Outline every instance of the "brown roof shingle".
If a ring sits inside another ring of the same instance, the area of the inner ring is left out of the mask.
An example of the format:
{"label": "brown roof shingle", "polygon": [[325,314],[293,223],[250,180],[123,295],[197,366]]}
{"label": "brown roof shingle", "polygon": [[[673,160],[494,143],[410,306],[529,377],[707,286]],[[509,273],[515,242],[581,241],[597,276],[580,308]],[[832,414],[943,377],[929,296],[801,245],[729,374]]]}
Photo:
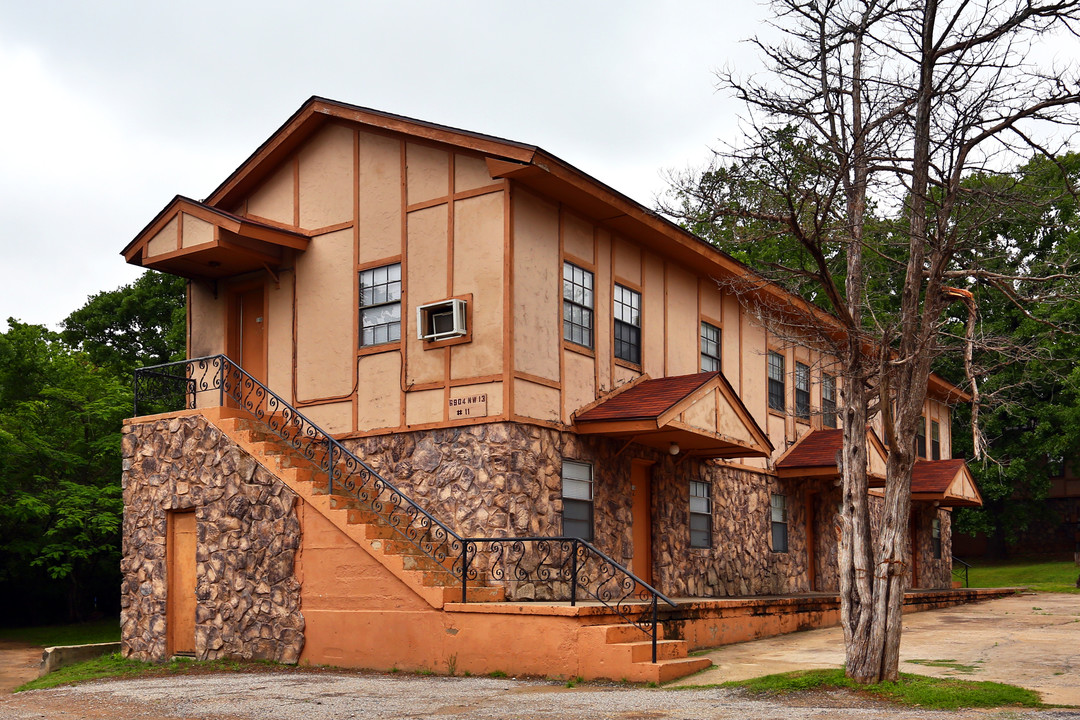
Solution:
{"label": "brown roof shingle", "polygon": [[640,420],[656,419],[718,375],[719,371],[646,380],[633,387],[615,395],[574,418],[576,423]]}
{"label": "brown roof shingle", "polygon": [[836,466],[836,452],[842,448],[843,431],[839,429],[818,429],[810,432],[798,441],[789,453],[777,463],[777,468],[829,467]]}

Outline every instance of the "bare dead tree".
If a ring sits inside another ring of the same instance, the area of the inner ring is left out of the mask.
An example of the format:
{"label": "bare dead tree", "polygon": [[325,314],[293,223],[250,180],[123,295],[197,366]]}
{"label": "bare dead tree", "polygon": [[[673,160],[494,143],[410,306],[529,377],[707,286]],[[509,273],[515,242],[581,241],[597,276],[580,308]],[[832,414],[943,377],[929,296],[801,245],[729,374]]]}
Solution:
{"label": "bare dead tree", "polygon": [[[1040,68],[1033,59],[1041,41],[1056,33],[1076,35],[1080,22],[1080,0],[773,0],[773,26],[783,34],[780,43],[753,40],[771,68],[761,79],[720,72],[719,84],[746,104],[748,136],[744,145],[718,154],[710,170],[674,178],[674,201],[662,210],[697,226],[720,221],[732,239],[760,242],[781,237],[793,251],[769,261],[771,275],[806,295],[810,286],[833,317],[805,324],[836,352],[843,378],[838,405],[843,424],[840,590],[848,676],[863,683],[897,679],[905,567],[909,565],[908,519],[916,427],[923,412],[932,362],[942,346],[941,332],[947,312],[958,302],[966,318],[967,369],[972,374],[970,348],[976,340],[974,298],[969,288],[976,282],[988,283],[1024,302],[1018,275],[1030,286],[1034,280],[1025,272],[1010,273],[986,262],[984,222],[1009,198],[1008,183],[988,183],[971,192],[971,177],[1000,175],[1019,159],[1061,150],[1076,125],[1080,88],[1076,69]],[[880,528],[871,538],[866,467],[866,425],[878,411],[890,451]]]}

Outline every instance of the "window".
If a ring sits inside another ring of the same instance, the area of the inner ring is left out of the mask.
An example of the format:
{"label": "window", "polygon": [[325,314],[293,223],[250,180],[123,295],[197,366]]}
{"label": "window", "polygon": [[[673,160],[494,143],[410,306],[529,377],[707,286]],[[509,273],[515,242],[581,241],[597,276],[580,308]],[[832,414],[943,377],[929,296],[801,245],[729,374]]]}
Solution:
{"label": "window", "polygon": [[702,322],[700,334],[701,351],[701,372],[721,371],[721,329],[706,322]]}
{"label": "window", "polygon": [[562,466],[563,536],[579,538],[588,541],[593,540],[593,489],[592,466],[585,463],[564,460]]}
{"label": "window", "polygon": [[786,496],[781,494],[771,494],[771,543],[773,552],[788,552],[788,530],[786,500]]}
{"label": "window", "polygon": [[931,456],[933,460],[941,460],[940,428],[939,421],[931,421]]}
{"label": "window", "polygon": [[931,541],[932,557],[935,559],[941,559],[942,555],[941,530],[940,523],[940,518],[934,517],[931,521]]}
{"label": "window", "polygon": [[836,428],[836,377],[825,373],[822,377],[822,384],[821,388],[822,398],[822,422],[825,427]]}
{"label": "window", "polygon": [[711,524],[711,486],[708,482],[691,481],[689,493],[689,517],[690,547],[697,548],[708,548],[712,546]]}
{"label": "window", "polygon": [[768,354],[768,408],[781,411],[785,411],[785,357],[779,353],[770,350]]}
{"label": "window", "polygon": [[641,297],[640,293],[620,285],[616,284],[614,288],[614,357],[636,364],[640,364],[641,358],[641,338],[640,333]]}
{"label": "window", "polygon": [[360,346],[371,346],[399,341],[401,337],[401,263],[399,263],[364,270],[359,273],[360,302]]}
{"label": "window", "polygon": [[926,458],[927,456],[926,439],[926,418],[924,416],[920,418],[916,431],[915,446],[915,453],[917,457]]}
{"label": "window", "polygon": [[810,415],[810,368],[805,364],[796,361],[795,370],[795,409],[796,417],[800,419],[808,420]]}
{"label": "window", "polygon": [[593,344],[593,274],[590,272],[568,262],[564,262],[563,283],[563,317],[564,339],[579,345],[591,348]]}

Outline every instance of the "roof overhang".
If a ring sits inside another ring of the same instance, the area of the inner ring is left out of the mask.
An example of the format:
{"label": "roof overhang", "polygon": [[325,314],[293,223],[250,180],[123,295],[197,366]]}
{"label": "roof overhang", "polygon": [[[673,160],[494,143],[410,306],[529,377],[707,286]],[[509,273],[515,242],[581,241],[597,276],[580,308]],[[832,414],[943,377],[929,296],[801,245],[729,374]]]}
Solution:
{"label": "roof overhang", "polygon": [[912,468],[911,497],[912,501],[929,502],[946,507],[980,507],[983,503],[972,474],[965,461],[961,459],[932,461],[917,461]]}
{"label": "roof overhang", "polygon": [[122,252],[127,263],[187,278],[212,280],[265,268],[275,270],[281,266],[287,250],[304,251],[311,239],[300,233],[244,218],[177,195]]}
{"label": "roof overhang", "polygon": [[[815,429],[806,433],[776,460],[775,469],[777,476],[783,478],[814,478],[839,479],[841,475],[837,460],[843,441],[843,429]],[[867,442],[867,473],[870,487],[884,487],[888,451],[873,429],[868,427],[866,432]]]}
{"label": "roof overhang", "polygon": [[654,379],[644,375],[577,411],[573,420],[577,433],[587,435],[599,435],[625,440],[668,453],[677,444],[679,455],[706,458],[728,458],[769,457],[773,451],[771,443],[721,373],[713,372]]}

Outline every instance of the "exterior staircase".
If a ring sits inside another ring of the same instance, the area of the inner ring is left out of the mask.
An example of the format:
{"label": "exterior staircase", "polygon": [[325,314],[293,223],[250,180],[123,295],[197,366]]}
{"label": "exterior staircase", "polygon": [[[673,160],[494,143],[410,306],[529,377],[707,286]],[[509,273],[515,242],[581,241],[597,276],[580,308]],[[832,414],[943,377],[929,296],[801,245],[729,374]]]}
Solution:
{"label": "exterior staircase", "polygon": [[[309,459],[280,438],[264,424],[241,411],[233,415],[213,419],[214,425],[326,518],[434,609],[454,612],[453,604],[462,603],[461,581],[393,527],[379,514],[363,507],[358,500],[339,492],[329,493],[326,471],[318,466],[324,457],[317,454]],[[711,666],[710,659],[688,657],[688,646],[685,640],[665,639],[662,624],[657,627],[657,662],[652,662],[652,642],[639,628],[620,619],[616,623],[592,625],[582,624],[578,630],[579,648],[576,673],[571,670],[566,673],[589,679],[608,679],[660,683],[680,678]],[[470,580],[467,591],[467,603],[506,603],[504,587],[487,586],[480,580]]]}
{"label": "exterior staircase", "polygon": [[[442,608],[446,603],[462,601],[461,581],[422,551],[414,542],[406,539],[381,516],[362,507],[358,500],[343,494],[329,494],[326,472],[318,468],[319,456],[309,459],[281,440],[262,423],[245,417],[228,417],[216,422],[216,426],[305,501],[317,509],[337,527],[434,608]],[[485,587],[482,583],[469,583],[468,602],[499,602],[506,598],[502,587]]]}

